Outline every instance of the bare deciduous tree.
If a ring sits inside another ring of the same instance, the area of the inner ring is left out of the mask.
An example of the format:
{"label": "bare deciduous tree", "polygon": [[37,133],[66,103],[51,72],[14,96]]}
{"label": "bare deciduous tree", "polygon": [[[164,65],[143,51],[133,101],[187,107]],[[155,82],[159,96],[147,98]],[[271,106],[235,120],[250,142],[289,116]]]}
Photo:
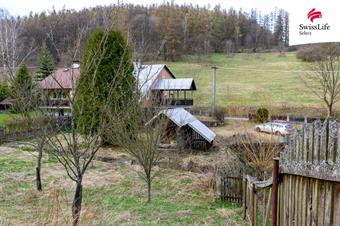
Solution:
{"label": "bare deciduous tree", "polygon": [[[50,121],[50,132],[46,134],[47,151],[54,156],[64,168],[70,179],[75,182],[76,188],[72,205],[73,225],[78,225],[79,222],[82,204],[82,195],[83,187],[82,185],[84,176],[91,162],[94,158],[101,145],[101,141],[100,138],[104,129],[103,130],[105,124],[100,123],[100,125],[97,131],[89,131],[85,134],[80,134],[77,129],[75,121],[74,108],[75,98],[77,94],[75,87],[71,90],[72,94],[67,97],[71,107],[71,115],[67,117],[52,118]],[[83,103],[83,105],[77,105],[78,109],[77,110],[81,113],[87,103]],[[97,120],[89,120],[88,123],[97,123]],[[54,113],[43,112],[46,115],[50,115]],[[69,72],[72,73],[72,68]],[[71,75],[73,79],[75,77]]]}
{"label": "bare deciduous tree", "polygon": [[142,107],[139,98],[133,98],[134,101],[129,103],[125,106],[123,111],[120,110],[112,112],[108,115],[110,123],[109,123],[112,127],[109,133],[112,139],[116,141],[118,145],[125,149],[138,163],[141,167],[142,171],[140,174],[141,178],[146,182],[148,191],[147,198],[149,204],[151,201],[152,182],[159,171],[155,172],[154,168],[161,158],[159,147],[166,125],[166,120],[160,117],[156,119],[154,116],[154,109],[146,109]]}
{"label": "bare deciduous tree", "polygon": [[[106,44],[111,40],[107,39],[112,31],[104,31],[99,41],[101,47],[92,51],[98,51],[82,65],[82,76],[87,76],[91,84],[87,84],[80,88],[79,83],[83,77],[80,77],[78,82],[72,68],[68,70],[71,79],[72,89],[67,97],[70,104],[70,115],[63,120],[63,117],[58,117],[56,121],[51,120],[51,132],[47,136],[48,151],[61,163],[70,179],[75,182],[76,188],[72,205],[73,225],[78,225],[82,206],[82,202],[83,180],[89,166],[101,146],[103,142],[103,137],[106,137],[107,128],[109,125],[105,112],[108,106],[121,110],[120,104],[112,99],[113,95],[104,96],[100,93],[91,92],[99,86],[95,81],[102,78],[98,68],[103,67],[102,62],[108,59],[111,55],[110,46]],[[113,74],[105,75],[112,76],[112,81],[108,80],[100,86],[100,90],[104,92],[104,90],[111,94],[115,93],[115,98],[121,99],[126,93],[120,89],[124,83],[125,75],[132,72],[121,71],[119,68]],[[115,55],[119,61],[116,63],[123,68],[123,55],[127,46],[123,46],[121,55]],[[51,76],[58,85],[62,88],[62,83],[61,85],[53,73]],[[86,115],[86,122],[80,123],[80,118]],[[89,105],[96,105],[96,108],[89,111]]]}
{"label": "bare deciduous tree", "polygon": [[38,191],[42,191],[41,172],[41,164],[45,142],[46,142],[46,135],[48,131],[48,119],[37,112],[33,113],[33,110],[36,109],[38,102],[39,90],[37,87],[33,87],[32,78],[25,65],[21,65],[21,66],[17,73],[16,77],[11,76],[9,80],[12,90],[11,94],[13,99],[13,109],[21,115],[21,119],[17,119],[13,122],[11,122],[12,125],[15,124],[22,130],[27,130],[35,135],[35,139],[24,142],[20,142],[24,144],[24,145],[33,147],[37,151],[37,155],[33,154],[36,158],[36,187]]}
{"label": "bare deciduous tree", "polygon": [[21,20],[8,16],[0,19],[0,62],[2,63],[2,67],[7,80],[13,78],[16,70],[16,67],[23,62],[34,52],[36,48],[34,48],[32,43],[28,46],[24,46],[22,40],[19,39],[23,29],[23,25]]}
{"label": "bare deciduous tree", "polygon": [[302,79],[307,87],[321,100],[326,104],[327,108],[327,116],[330,117],[333,115],[333,108],[336,103],[340,100],[340,66],[339,55],[334,52],[330,49],[329,55],[325,57],[321,60],[315,63],[312,67],[313,71],[305,74]]}

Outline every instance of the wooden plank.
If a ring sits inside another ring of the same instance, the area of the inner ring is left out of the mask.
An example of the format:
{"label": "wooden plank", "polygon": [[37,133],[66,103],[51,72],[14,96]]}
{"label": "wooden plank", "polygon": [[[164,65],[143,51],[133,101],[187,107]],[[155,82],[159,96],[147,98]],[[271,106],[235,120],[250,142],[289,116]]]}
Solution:
{"label": "wooden plank", "polygon": [[307,178],[307,196],[308,194],[307,198],[308,202],[307,212],[308,210],[307,215],[307,226],[312,225],[313,212],[312,211],[313,201],[312,196],[313,198],[313,187],[311,181],[311,179],[309,178]]}
{"label": "wooden plank", "polygon": [[315,219],[313,223],[315,224],[313,225],[318,225],[319,221],[319,180],[316,180],[315,183],[315,196],[314,194],[315,200],[315,214],[314,219]]}
{"label": "wooden plank", "polygon": [[333,173],[337,166],[332,167],[332,166],[327,167],[322,170],[320,170],[320,166],[309,169],[308,167],[304,168],[300,167],[292,167],[280,166],[280,169],[281,173],[286,174],[308,177],[323,180],[338,182],[340,182],[340,174],[335,174]]}
{"label": "wooden plank", "polygon": [[292,215],[293,203],[292,205],[293,197],[293,184],[292,179],[293,181],[292,177],[294,176],[290,175],[289,178],[289,198],[288,215],[288,225],[291,226],[293,221]]}
{"label": "wooden plank", "polygon": [[322,194],[321,198],[322,196],[321,202],[322,200],[322,204],[320,212],[322,211],[322,226],[326,226],[326,211],[327,207],[326,203],[327,197],[327,184],[329,184],[325,181],[322,181]]}
{"label": "wooden plank", "polygon": [[258,213],[258,205],[256,191],[255,185],[253,188],[254,190],[253,189],[254,195],[254,207],[253,211],[254,217],[254,226],[257,226],[257,221],[258,223],[257,219]]}
{"label": "wooden plank", "polygon": [[289,195],[288,186],[287,175],[285,175],[283,176],[283,180],[282,182],[284,186],[285,195],[284,198],[284,211],[283,222],[283,226],[287,225],[288,224],[287,221],[288,205],[288,199]]}
{"label": "wooden plank", "polygon": [[294,210],[293,208],[294,216],[294,225],[298,225],[298,220],[299,204],[299,200],[300,202],[299,195],[299,181],[297,176],[294,176]]}
{"label": "wooden plank", "polygon": [[296,223],[297,221],[296,225],[302,225],[301,221],[302,219],[302,207],[303,203],[301,199],[303,194],[302,191],[302,179],[304,178],[300,177],[297,177],[297,185],[298,183],[297,188],[298,188],[297,195],[298,193],[297,198],[297,206]]}
{"label": "wooden plank", "polygon": [[[335,198],[336,200],[335,188],[336,184],[333,182],[331,182],[330,185],[331,189],[330,187],[330,216],[329,225],[334,225],[334,220],[335,222],[334,218],[336,217],[335,210]],[[339,196],[338,197],[339,202],[337,203],[340,203]],[[340,225],[340,222],[339,223]]]}
{"label": "wooden plank", "polygon": [[268,201],[267,199],[265,211],[264,221],[263,225],[266,226],[268,225],[269,221],[270,212],[271,210],[270,211],[271,201],[271,188],[269,188]]}
{"label": "wooden plank", "polygon": [[310,162],[313,163],[315,158],[315,153],[314,155],[315,151],[315,126],[313,122],[312,126],[312,130],[311,145],[311,152],[310,150],[311,155]]}
{"label": "wooden plank", "polygon": [[303,196],[302,200],[303,204],[302,219],[301,224],[303,226],[307,226],[307,216],[308,200],[307,187],[308,179],[303,177],[303,184],[302,182],[303,190]]}
{"label": "wooden plank", "polygon": [[243,206],[243,217],[244,221],[246,219],[247,203],[247,192],[246,185],[247,181],[245,177],[243,180],[243,202],[242,200]]}
{"label": "wooden plank", "polygon": [[284,187],[282,183],[279,183],[279,188],[280,194],[279,199],[279,203],[280,209],[279,207],[280,213],[278,214],[279,222],[279,226],[284,226],[283,220],[284,218],[285,209],[284,208],[284,198],[285,194],[284,191],[285,193]]}

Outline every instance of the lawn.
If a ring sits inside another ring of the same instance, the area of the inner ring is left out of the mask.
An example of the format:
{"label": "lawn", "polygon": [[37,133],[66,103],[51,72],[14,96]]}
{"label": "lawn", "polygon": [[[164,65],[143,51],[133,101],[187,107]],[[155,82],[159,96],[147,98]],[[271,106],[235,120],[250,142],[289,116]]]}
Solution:
{"label": "lawn", "polygon": [[7,112],[5,113],[0,112],[0,127],[1,127],[5,126],[6,122],[10,119],[17,117],[19,117],[19,115],[18,114],[8,113]]}
{"label": "lawn", "polygon": [[[95,161],[84,178],[84,192],[83,209],[81,219],[81,225],[245,225],[241,218],[241,208],[233,204],[221,203],[215,193],[205,186],[204,175],[186,171],[166,168],[162,170],[161,176],[156,177],[153,186],[153,199],[151,204],[146,204],[146,189],[145,184],[137,175],[138,166],[127,163],[107,163]],[[22,151],[12,146],[0,146],[0,225],[70,225],[70,209],[74,189],[73,182],[69,180],[64,171],[56,161],[45,156],[43,163],[42,178],[44,191],[40,194],[34,190],[34,159],[29,152]]]}
{"label": "lawn", "polygon": [[279,106],[284,105],[299,106],[303,105],[308,106],[320,106],[321,102],[315,98],[314,94],[306,88],[301,78],[305,72],[296,72],[299,71],[308,70],[308,64],[296,59],[294,52],[290,52],[285,56],[281,56],[277,53],[245,54],[239,54],[229,57],[224,54],[215,54],[205,58],[199,63],[192,57],[186,57],[180,62],[172,62],[166,63],[178,78],[185,77],[194,77],[197,88],[194,99],[196,106],[210,106],[212,98],[212,72],[211,65],[218,65],[217,76],[217,104],[223,107],[230,105],[245,105],[249,106],[260,105],[270,105]]}

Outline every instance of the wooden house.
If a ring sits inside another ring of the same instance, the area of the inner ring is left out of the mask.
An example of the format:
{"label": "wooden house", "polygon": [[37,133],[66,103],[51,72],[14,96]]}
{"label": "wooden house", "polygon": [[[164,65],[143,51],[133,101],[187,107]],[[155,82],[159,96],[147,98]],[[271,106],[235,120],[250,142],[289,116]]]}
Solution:
{"label": "wooden house", "polygon": [[[134,71],[133,73],[136,78],[138,85],[138,89],[141,93],[143,106],[148,107],[175,107],[179,106],[184,107],[191,107],[193,104],[193,93],[196,89],[195,81],[191,78],[187,79],[177,79],[165,64],[145,65],[140,65],[134,64]],[[39,84],[44,94],[41,102],[40,107],[48,109],[58,115],[66,115],[70,114],[71,105],[69,99],[76,89],[77,81],[80,75],[79,65],[77,65],[66,69],[62,68],[58,69],[53,73],[41,81]]]}

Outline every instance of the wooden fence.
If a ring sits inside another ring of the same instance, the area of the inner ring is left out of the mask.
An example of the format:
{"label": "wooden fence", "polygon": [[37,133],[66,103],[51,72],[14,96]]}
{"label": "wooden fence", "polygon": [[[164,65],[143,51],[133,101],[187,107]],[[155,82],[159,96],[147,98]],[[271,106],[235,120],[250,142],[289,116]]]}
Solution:
{"label": "wooden fence", "polygon": [[278,212],[277,219],[278,225],[329,225],[340,226],[340,167],[339,124],[333,120],[326,120],[322,122],[318,120],[310,124],[304,124],[302,129],[297,131],[297,133],[289,139],[289,143],[280,157],[279,167],[280,179],[278,183],[278,195],[277,199],[278,205]]}
{"label": "wooden fence", "polygon": [[249,176],[244,176],[243,181],[243,199],[242,203],[244,212],[244,218],[252,225],[271,225],[288,226],[292,225],[296,226],[305,225],[340,226],[340,145],[339,126],[336,121],[326,120],[322,122],[318,120],[313,123],[305,125],[292,136],[288,138],[288,143],[278,159],[273,160],[273,177],[267,181],[259,181]]}
{"label": "wooden fence", "polygon": [[257,181],[257,179],[247,175],[243,179],[243,200],[242,204],[243,212],[243,218],[252,225],[271,225],[271,213],[272,191],[271,186],[272,184],[271,179],[267,181]]}
{"label": "wooden fence", "polygon": [[220,196],[222,201],[226,202],[230,202],[237,203],[241,204],[242,202],[243,185],[242,184],[242,177],[236,177],[224,175],[220,177],[222,178],[221,179],[220,189],[221,194]]}

